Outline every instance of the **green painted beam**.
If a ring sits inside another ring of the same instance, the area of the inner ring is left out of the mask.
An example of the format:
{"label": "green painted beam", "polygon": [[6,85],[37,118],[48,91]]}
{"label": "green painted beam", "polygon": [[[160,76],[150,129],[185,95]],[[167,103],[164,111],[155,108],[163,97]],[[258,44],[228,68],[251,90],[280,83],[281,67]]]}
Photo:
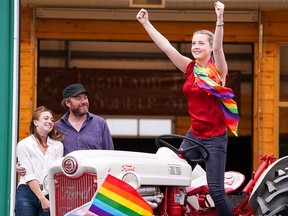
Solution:
{"label": "green painted beam", "polygon": [[11,184],[16,184],[11,182],[11,160],[13,156],[12,149],[12,126],[13,104],[13,71],[14,59],[13,55],[14,43],[14,4],[13,0],[0,0],[0,24],[1,28],[0,35],[0,96],[1,100],[0,119],[0,168],[1,172],[0,179],[0,200],[1,206],[0,211],[0,215],[7,216],[5,215],[10,215],[11,193]]}

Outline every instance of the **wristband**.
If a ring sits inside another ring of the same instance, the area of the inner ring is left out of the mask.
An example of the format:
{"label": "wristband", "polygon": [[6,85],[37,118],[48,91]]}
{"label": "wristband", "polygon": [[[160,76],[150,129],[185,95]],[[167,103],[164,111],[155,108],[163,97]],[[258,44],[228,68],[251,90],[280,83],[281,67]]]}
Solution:
{"label": "wristband", "polygon": [[216,22],[216,27],[219,27],[224,26],[224,22],[223,22],[219,24]]}

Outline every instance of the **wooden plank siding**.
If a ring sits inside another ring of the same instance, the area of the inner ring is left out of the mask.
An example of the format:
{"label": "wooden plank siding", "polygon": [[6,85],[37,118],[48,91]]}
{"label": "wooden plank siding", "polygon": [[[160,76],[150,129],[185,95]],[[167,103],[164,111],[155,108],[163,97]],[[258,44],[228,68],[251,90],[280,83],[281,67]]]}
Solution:
{"label": "wooden plank siding", "polygon": [[[68,20],[70,21],[59,19],[37,19],[36,34],[36,38],[67,39],[106,40],[129,41],[151,41],[150,37],[147,34],[137,20],[133,21],[123,21],[119,22],[111,21],[87,20]],[[168,22],[170,21],[162,22],[156,21],[152,23],[169,41],[181,41],[190,42],[194,31],[201,29],[208,29],[214,32],[215,23],[204,23],[200,22],[196,23],[190,22]],[[237,25],[228,22],[225,26],[224,42],[256,42],[258,39],[258,27],[257,23],[237,23]],[[62,32],[58,32],[60,28]],[[246,32],[242,32],[244,28]]]}
{"label": "wooden plank siding", "polygon": [[[253,160],[255,169],[260,156],[264,154],[278,156],[278,152],[277,135],[275,130],[278,123],[276,111],[277,100],[276,99],[276,73],[277,63],[276,52],[278,43],[288,43],[288,12],[284,11],[279,12],[275,11],[270,11],[261,13],[263,28],[263,36],[262,53],[259,53],[259,28],[258,23],[225,23],[225,27],[224,42],[239,43],[247,42],[254,43],[254,96],[254,100],[253,129]],[[73,39],[123,41],[152,41],[137,20],[133,21],[77,20],[51,19],[33,19],[33,9],[26,7],[22,7],[21,22],[21,50],[20,103],[19,140],[28,135],[28,129],[30,117],[36,105],[36,99],[37,73],[36,69],[37,51],[37,39]],[[209,29],[214,31],[215,26],[215,22],[164,22],[152,22],[170,41],[190,42],[193,32],[200,29]],[[176,119],[176,133],[185,134],[190,123],[189,117],[185,116],[178,116]],[[240,132],[245,134],[245,129],[250,128],[245,125],[241,125]],[[246,98],[242,105],[245,111],[245,103],[251,103],[251,98]]]}
{"label": "wooden plank siding", "polygon": [[33,46],[32,40],[33,41],[31,32],[32,24],[31,13],[33,12],[28,8],[22,8],[21,13],[21,34],[20,57],[20,100],[19,107],[20,105],[19,120],[19,138],[20,140],[29,135],[29,124],[32,113],[35,108],[34,97],[35,93],[36,93],[34,88],[36,79],[35,76],[34,63],[33,65],[34,60],[33,56],[35,55],[33,51],[34,51]]}

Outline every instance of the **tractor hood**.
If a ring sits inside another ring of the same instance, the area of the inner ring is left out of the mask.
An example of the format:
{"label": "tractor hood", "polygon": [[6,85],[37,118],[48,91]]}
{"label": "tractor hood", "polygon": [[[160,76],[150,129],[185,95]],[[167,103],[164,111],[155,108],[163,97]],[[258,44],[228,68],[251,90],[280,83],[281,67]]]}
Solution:
{"label": "tractor hood", "polygon": [[171,150],[165,147],[163,147],[158,150],[156,154],[123,151],[99,150],[85,150],[75,151],[67,155],[62,159],[57,161],[53,164],[49,174],[51,176],[58,173],[62,173],[62,172],[71,178],[78,178],[84,173],[88,172],[97,174],[97,182],[101,183],[108,173],[120,179],[128,172],[133,172],[139,177],[141,185],[168,185],[189,186],[191,183],[191,173],[192,171],[190,166],[185,160],[180,158]]}

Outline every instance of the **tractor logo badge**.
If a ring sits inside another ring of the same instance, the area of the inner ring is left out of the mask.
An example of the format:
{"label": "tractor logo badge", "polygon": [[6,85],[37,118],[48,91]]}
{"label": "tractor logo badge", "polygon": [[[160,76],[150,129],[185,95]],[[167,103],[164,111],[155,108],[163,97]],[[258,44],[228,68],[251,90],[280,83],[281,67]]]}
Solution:
{"label": "tractor logo badge", "polygon": [[135,171],[135,166],[129,165],[122,165],[122,167],[121,171],[124,172]]}

